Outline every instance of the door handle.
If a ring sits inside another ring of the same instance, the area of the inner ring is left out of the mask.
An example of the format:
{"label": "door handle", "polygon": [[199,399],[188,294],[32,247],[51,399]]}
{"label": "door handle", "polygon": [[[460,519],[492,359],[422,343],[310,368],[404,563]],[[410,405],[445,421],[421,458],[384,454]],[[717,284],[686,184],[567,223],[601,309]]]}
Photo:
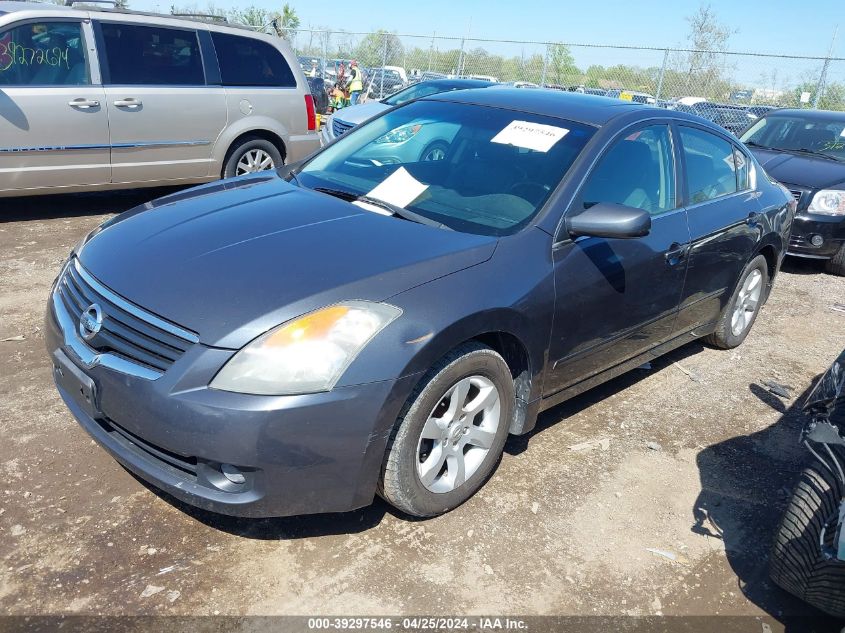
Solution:
{"label": "door handle", "polygon": [[136,108],[141,106],[142,102],[135,98],[125,98],[113,102],[116,107]]}
{"label": "door handle", "polygon": [[84,98],[78,98],[70,101],[68,103],[69,106],[74,108],[85,109],[96,108],[100,107],[100,102],[96,100],[91,100]]}
{"label": "door handle", "polygon": [[673,243],[665,254],[665,261],[671,265],[676,264],[686,258],[690,248],[689,244],[683,244]]}

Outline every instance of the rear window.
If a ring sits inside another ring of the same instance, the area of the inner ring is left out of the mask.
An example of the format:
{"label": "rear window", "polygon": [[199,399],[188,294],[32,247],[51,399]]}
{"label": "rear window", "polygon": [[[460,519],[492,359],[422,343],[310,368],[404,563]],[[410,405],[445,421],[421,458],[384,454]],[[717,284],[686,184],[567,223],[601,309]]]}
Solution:
{"label": "rear window", "polygon": [[296,81],[292,71],[280,51],[268,43],[261,40],[216,32],[211,33],[219,62],[223,86],[257,86],[280,87],[296,87]]}
{"label": "rear window", "polygon": [[100,24],[105,50],[105,61],[107,83],[115,85],[206,85],[197,35],[195,31],[104,22]]}

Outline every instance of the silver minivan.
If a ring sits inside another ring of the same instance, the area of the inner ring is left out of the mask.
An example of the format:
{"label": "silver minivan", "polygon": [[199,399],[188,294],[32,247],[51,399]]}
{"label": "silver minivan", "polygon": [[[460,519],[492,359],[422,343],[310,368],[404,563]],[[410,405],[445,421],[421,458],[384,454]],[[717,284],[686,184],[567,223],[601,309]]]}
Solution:
{"label": "silver minivan", "polygon": [[281,166],[301,159],[320,147],[313,100],[295,55],[282,39],[224,23],[111,9],[76,8],[33,3],[0,1],[0,196],[198,183]]}

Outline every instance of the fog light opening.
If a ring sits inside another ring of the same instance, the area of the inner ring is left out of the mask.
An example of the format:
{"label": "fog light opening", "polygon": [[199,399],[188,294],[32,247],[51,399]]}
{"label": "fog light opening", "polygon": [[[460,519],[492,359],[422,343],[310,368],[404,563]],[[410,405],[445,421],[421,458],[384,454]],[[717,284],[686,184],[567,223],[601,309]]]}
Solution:
{"label": "fog light opening", "polygon": [[230,464],[221,464],[220,469],[222,473],[226,478],[230,482],[237,485],[241,485],[245,483],[246,479],[243,473],[236,467]]}
{"label": "fog light opening", "polygon": [[819,247],[823,245],[824,241],[824,239],[821,235],[815,234],[816,235],[812,235],[810,239],[810,243],[815,247]]}

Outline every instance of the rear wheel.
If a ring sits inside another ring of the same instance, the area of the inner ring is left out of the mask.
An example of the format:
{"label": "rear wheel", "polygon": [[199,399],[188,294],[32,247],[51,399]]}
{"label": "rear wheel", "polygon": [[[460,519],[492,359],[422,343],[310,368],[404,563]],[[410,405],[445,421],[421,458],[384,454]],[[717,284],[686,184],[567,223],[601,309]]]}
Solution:
{"label": "rear wheel", "polygon": [[738,346],[744,341],[755,321],[765,298],[765,290],[768,283],[768,266],[764,256],[758,254],[744,269],[734,293],[724,308],[717,323],[715,332],[705,338],[706,342],[721,349],[730,349]]}
{"label": "rear wheel", "polygon": [[845,244],[843,244],[832,258],[825,263],[825,269],[828,273],[840,276],[845,276]]}
{"label": "rear wheel", "polygon": [[390,504],[411,515],[425,517],[441,514],[463,503],[479,489],[493,471],[501,456],[515,405],[514,382],[509,369],[502,356],[482,344],[470,343],[458,348],[438,362],[420,382],[399,417],[389,441],[382,474],[380,493]]}
{"label": "rear wheel", "polygon": [[258,137],[251,136],[245,138],[231,149],[224,166],[223,177],[228,178],[275,169],[283,165],[283,158],[278,148],[268,140]]}
{"label": "rear wheel", "polygon": [[835,525],[843,495],[843,486],[821,463],[816,462],[803,471],[775,538],[771,555],[770,572],[772,580],[782,588],[828,614],[841,618],[845,617],[845,562],[827,559],[822,552],[822,542],[825,547],[832,548],[836,530]]}

